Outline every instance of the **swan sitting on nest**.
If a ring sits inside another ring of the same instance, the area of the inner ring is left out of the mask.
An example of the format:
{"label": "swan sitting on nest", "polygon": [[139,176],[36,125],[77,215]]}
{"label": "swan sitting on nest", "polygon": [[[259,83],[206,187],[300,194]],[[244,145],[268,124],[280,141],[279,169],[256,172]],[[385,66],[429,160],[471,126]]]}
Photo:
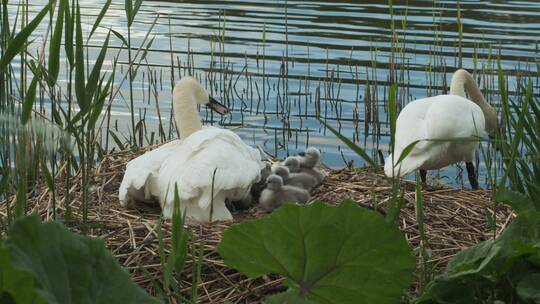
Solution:
{"label": "swan sitting on nest", "polygon": [[180,138],[142,155],[128,163],[119,191],[119,198],[122,205],[126,206],[135,201],[159,200],[165,218],[172,218],[176,184],[181,202],[181,209],[187,218],[200,222],[209,222],[219,220],[232,220],[232,216],[225,204],[225,200],[241,200],[248,194],[252,184],[259,181],[261,169],[264,168],[259,151],[245,144],[238,135],[229,130],[213,127],[203,127],[197,111],[197,104],[203,104],[223,115],[229,110],[210,97],[197,80],[191,77],[183,77],[174,88],[173,97],[174,116],[180,133]]}
{"label": "swan sitting on nest", "polygon": [[[415,100],[403,108],[397,119],[395,139],[395,151],[385,161],[385,175],[390,176],[403,176],[419,168],[423,182],[425,182],[426,170],[439,169],[456,162],[465,161],[470,183],[473,189],[478,189],[478,183],[472,162],[475,151],[478,146],[478,141],[451,140],[482,136],[485,131],[491,135],[497,131],[497,120],[495,111],[486,101],[472,76],[466,71],[461,69],[455,72],[451,82],[450,95],[442,95]],[[395,167],[392,162],[397,163],[403,150],[411,143],[420,140],[405,158]],[[471,100],[466,98],[466,93],[470,96]],[[428,141],[433,139],[441,141]]]}

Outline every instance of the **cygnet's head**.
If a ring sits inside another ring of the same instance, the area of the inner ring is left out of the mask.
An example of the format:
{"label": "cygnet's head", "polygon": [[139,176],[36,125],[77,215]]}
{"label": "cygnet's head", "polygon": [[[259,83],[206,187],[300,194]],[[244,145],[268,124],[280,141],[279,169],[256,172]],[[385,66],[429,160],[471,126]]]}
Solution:
{"label": "cygnet's head", "polygon": [[299,153],[299,154],[302,158],[302,164],[304,167],[311,168],[315,167],[319,162],[320,161],[320,157],[321,155],[319,150],[315,148],[311,147],[304,152]]}
{"label": "cygnet's head", "polygon": [[261,178],[262,180],[266,180],[271,173],[272,175],[272,171],[271,166],[269,163],[265,163],[265,167],[261,170]]}
{"label": "cygnet's head", "polygon": [[283,185],[283,181],[281,177],[275,174],[273,174],[268,177],[266,182],[267,184],[267,188],[271,190],[277,191],[280,190]]}
{"label": "cygnet's head", "polygon": [[281,177],[283,181],[287,181],[289,178],[289,176],[290,172],[288,167],[280,165],[274,165],[272,168],[272,172],[276,175],[280,176]]}
{"label": "cygnet's head", "polygon": [[189,76],[184,76],[177,84],[174,89],[173,96],[188,96],[194,99],[195,102],[199,104],[205,105],[214,111],[222,115],[229,113],[229,109],[220,103],[209,94],[199,82],[198,80],[193,77]]}
{"label": "cygnet's head", "polygon": [[300,162],[298,158],[293,156],[289,156],[291,157],[286,158],[284,162],[283,161],[283,165],[289,169],[289,172],[299,172],[300,168]]}

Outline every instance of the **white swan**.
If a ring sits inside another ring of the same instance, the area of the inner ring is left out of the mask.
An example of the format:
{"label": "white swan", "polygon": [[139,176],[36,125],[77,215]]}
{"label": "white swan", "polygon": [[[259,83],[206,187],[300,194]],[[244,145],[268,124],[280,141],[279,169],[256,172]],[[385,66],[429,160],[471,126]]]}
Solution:
{"label": "white swan", "polygon": [[217,220],[231,220],[232,216],[225,204],[225,199],[240,200],[248,194],[251,185],[259,180],[261,169],[264,168],[259,151],[248,146],[233,131],[212,127],[203,128],[197,110],[197,104],[204,104],[222,114],[229,110],[212,99],[197,80],[191,77],[183,77],[174,88],[173,97],[174,116],[178,127],[181,139],[172,141],[129,162],[119,190],[119,200],[124,207],[134,201],[159,200],[165,218],[172,218],[175,189],[177,184],[182,210],[187,217],[199,222],[209,222]]}
{"label": "white swan", "polygon": [[[395,139],[395,153],[388,156],[385,161],[385,175],[390,176],[403,176],[415,170],[420,169],[422,179],[425,183],[426,170],[439,169],[456,162],[465,161],[470,182],[473,189],[477,189],[478,185],[472,161],[474,157],[474,153],[478,145],[478,141],[424,141],[432,139],[451,139],[482,136],[484,132],[492,134],[497,130],[497,120],[495,110],[487,103],[472,76],[467,71],[460,69],[454,73],[451,83],[450,95],[442,95],[416,100],[406,105],[402,110],[397,118]],[[404,160],[395,167],[392,163],[397,163],[402,151],[410,144],[421,139]],[[470,100],[466,98],[466,92],[469,96]]]}

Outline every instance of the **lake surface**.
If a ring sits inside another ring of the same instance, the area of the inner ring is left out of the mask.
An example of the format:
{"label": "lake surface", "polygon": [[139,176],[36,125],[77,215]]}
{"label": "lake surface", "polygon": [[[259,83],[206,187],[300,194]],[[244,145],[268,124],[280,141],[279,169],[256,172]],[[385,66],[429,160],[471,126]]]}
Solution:
{"label": "lake surface", "polygon": [[[171,83],[182,75],[191,74],[199,78],[213,95],[233,109],[233,114],[219,120],[204,109],[200,109],[208,123],[219,124],[232,128],[248,143],[260,146],[270,154],[281,157],[298,152],[311,145],[322,149],[324,163],[331,167],[340,167],[351,161],[358,167],[364,163],[320,124],[319,117],[370,151],[375,158],[379,149],[386,157],[389,143],[386,104],[389,83],[399,82],[398,102],[401,106],[414,99],[445,93],[452,73],[459,66],[478,71],[478,79],[489,101],[498,105],[496,66],[498,57],[508,80],[508,87],[513,91],[519,78],[533,75],[534,85],[538,87],[540,24],[540,1],[460,1],[459,10],[457,1],[394,1],[392,15],[386,1],[371,1],[367,4],[356,1],[205,1],[144,1],[131,32],[134,54],[151,29],[149,39],[155,39],[134,81],[136,119],[144,118],[147,138],[159,138],[158,124],[160,120],[168,137],[175,136],[170,127]],[[90,60],[94,59],[110,27],[127,37],[127,27],[123,1],[114,0],[102,26],[89,42]],[[126,81],[113,103],[111,126],[121,134],[130,129],[129,93]],[[81,2],[82,20],[89,25],[83,30],[88,33],[104,1],[91,0]],[[122,41],[113,37],[109,58],[119,55],[118,84],[127,69],[127,51],[121,48]],[[451,167],[438,173],[444,182],[456,185],[461,183],[461,168]],[[46,1],[31,1],[32,11],[37,12]],[[481,181],[485,176],[485,166],[481,165]],[[103,70],[111,70],[110,60]],[[159,105],[159,116],[156,110],[156,100]]]}

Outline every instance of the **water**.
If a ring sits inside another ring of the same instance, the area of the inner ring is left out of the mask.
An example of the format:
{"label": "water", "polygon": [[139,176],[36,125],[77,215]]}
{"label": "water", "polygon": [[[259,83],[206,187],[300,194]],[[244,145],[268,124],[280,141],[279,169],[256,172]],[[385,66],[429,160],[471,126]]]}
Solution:
{"label": "water", "polygon": [[[367,149],[374,156],[379,149],[387,156],[389,143],[386,104],[388,82],[400,83],[399,106],[415,99],[444,93],[453,71],[460,65],[470,70],[476,68],[487,99],[494,104],[500,102],[497,93],[496,60],[500,56],[503,71],[510,76],[508,86],[513,91],[519,77],[538,74],[538,41],[540,37],[540,4],[536,1],[460,1],[461,20],[463,37],[459,33],[457,1],[407,1],[395,1],[391,15],[386,1],[370,1],[366,4],[349,1],[193,1],[178,2],[145,1],[132,28],[132,44],[138,49],[159,13],[157,22],[150,36],[154,42],[134,81],[136,113],[145,120],[147,134],[158,133],[158,117],[155,110],[158,99],[163,124],[169,137],[175,134],[169,131],[171,79],[190,73],[201,79],[211,93],[233,109],[233,114],[220,120],[205,110],[200,109],[207,122],[232,127],[248,143],[260,146],[271,154],[283,157],[314,145],[322,150],[325,164],[331,167],[340,167],[351,161],[358,167],[364,163],[320,124],[318,116]],[[127,27],[123,1],[114,1],[102,25],[89,43],[90,59],[94,58],[110,27],[127,37]],[[121,133],[130,129],[128,87],[126,82],[113,105],[112,125]],[[83,30],[88,33],[104,1],[92,0],[81,3],[82,20],[89,25]],[[461,170],[451,167],[438,173],[447,184],[461,184]],[[109,53],[109,58],[119,53],[122,75],[127,71],[127,51],[113,48]],[[44,0],[32,1],[31,10],[35,12],[42,7]],[[481,160],[480,179],[484,181],[485,167]],[[121,48],[121,40],[114,38],[111,45]],[[391,19],[394,20],[396,36],[392,36]],[[112,68],[109,61],[103,70]]]}

